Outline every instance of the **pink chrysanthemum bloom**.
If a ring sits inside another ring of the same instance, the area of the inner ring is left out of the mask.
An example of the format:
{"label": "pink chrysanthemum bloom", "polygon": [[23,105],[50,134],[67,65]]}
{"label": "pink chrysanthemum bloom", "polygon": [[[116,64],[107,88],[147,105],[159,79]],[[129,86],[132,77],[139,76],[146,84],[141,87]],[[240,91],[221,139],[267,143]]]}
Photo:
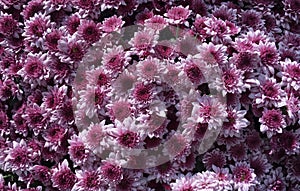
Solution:
{"label": "pink chrysanthemum bloom", "polygon": [[220,19],[218,19],[214,17],[210,18],[205,21],[206,28],[205,26],[206,33],[207,35],[212,37],[212,41],[215,42],[219,42],[223,40],[225,40],[225,38],[228,38],[231,32],[230,28],[228,27],[226,22]]}
{"label": "pink chrysanthemum bloom", "polygon": [[225,107],[217,98],[210,97],[205,95],[205,96],[200,97],[198,102],[194,102],[193,105],[194,106],[192,112],[191,116],[191,120],[195,122],[196,123],[208,123],[208,129],[216,128],[221,127],[226,118],[227,114]]}
{"label": "pink chrysanthemum bloom", "polygon": [[242,52],[233,55],[232,63],[234,63],[238,69],[240,69],[244,71],[251,71],[256,68],[259,64],[260,59],[259,58],[258,54],[247,51],[243,52]]}
{"label": "pink chrysanthemum bloom", "polygon": [[47,16],[43,14],[39,13],[37,14],[25,21],[24,33],[22,34],[25,36],[25,40],[29,41],[31,46],[35,46],[41,49],[44,44],[44,37],[46,34],[47,29],[51,28],[53,24],[50,23],[51,20],[49,15]]}
{"label": "pink chrysanthemum bloom", "polygon": [[69,84],[74,76],[74,70],[73,65],[67,62],[61,62],[58,57],[54,56],[50,58],[52,59],[51,60],[49,65],[50,71],[50,76],[54,79],[56,84],[61,84],[65,83]]}
{"label": "pink chrysanthemum bloom", "polygon": [[274,106],[277,107],[281,107],[285,105],[286,96],[285,92],[281,89],[281,84],[277,83],[275,78],[269,78],[265,76],[265,77],[260,78],[260,85],[254,89],[252,91],[250,95],[248,96],[253,100],[255,104],[258,108],[263,107],[270,107]]}
{"label": "pink chrysanthemum bloom", "polygon": [[102,63],[106,69],[108,69],[112,75],[113,76],[115,76],[121,72],[123,72],[123,71],[127,64],[128,58],[122,46],[116,46],[112,48],[108,48],[104,53]]}
{"label": "pink chrysanthemum bloom", "polygon": [[110,117],[113,120],[118,120],[122,122],[125,118],[130,117],[132,114],[133,108],[132,110],[131,105],[128,101],[122,100],[117,100],[112,103],[107,105],[108,109],[109,109]]}
{"label": "pink chrysanthemum bloom", "polygon": [[196,187],[196,190],[214,191],[218,184],[218,178],[217,180],[215,172],[209,171],[203,171],[205,172],[198,173],[193,176],[193,181],[192,185]]}
{"label": "pink chrysanthemum bloom", "polygon": [[51,179],[53,183],[53,187],[57,188],[60,190],[70,191],[73,187],[76,182],[76,177],[74,173],[72,172],[68,166],[69,166],[68,161],[65,159],[63,162],[58,164],[58,167],[53,169],[53,173]]}
{"label": "pink chrysanthemum bloom", "polygon": [[89,170],[89,171],[78,170],[77,172],[76,170],[76,176],[78,180],[77,182],[72,189],[74,191],[96,191],[94,190],[102,191],[106,190],[105,188],[106,186],[104,182],[101,178],[100,172],[98,171],[93,171]]}
{"label": "pink chrysanthemum bloom", "polygon": [[226,63],[228,58],[227,59],[226,51],[227,47],[221,44],[215,45],[214,44],[210,42],[209,44],[205,43],[201,44],[198,48],[199,53],[197,56],[203,61],[209,65],[207,66],[218,64],[221,66],[222,66]]}
{"label": "pink chrysanthemum bloom", "polygon": [[85,40],[85,41],[89,43],[93,43],[97,42],[100,38],[100,24],[96,24],[94,21],[90,20],[84,20],[86,21],[82,21],[78,28],[78,32],[79,36]]}
{"label": "pink chrysanthemum bloom", "polygon": [[212,170],[214,165],[215,166],[221,168],[223,168],[226,163],[226,161],[225,154],[218,149],[214,149],[213,151],[209,152],[208,152],[204,155],[203,160],[204,165],[207,170]]}
{"label": "pink chrysanthemum bloom", "polygon": [[162,16],[158,15],[154,15],[154,16],[150,18],[145,20],[145,25],[147,28],[151,28],[151,29],[159,31],[165,28],[167,24],[167,21]]}
{"label": "pink chrysanthemum bloom", "polygon": [[172,24],[181,24],[185,21],[186,21],[190,14],[191,14],[191,10],[189,10],[189,7],[178,6],[176,7],[172,7],[168,12],[163,15],[168,18],[168,22]]}
{"label": "pink chrysanthemum bloom", "polygon": [[267,43],[260,42],[257,47],[257,49],[259,53],[263,71],[269,73],[274,74],[274,69],[280,69],[279,58],[279,53],[276,47],[275,43],[271,42],[267,42]]}
{"label": "pink chrysanthemum bloom", "polygon": [[24,19],[26,19],[26,20],[33,16],[34,16],[34,14],[41,12],[43,10],[44,2],[41,0],[35,0],[28,2],[29,3],[25,6],[24,7],[23,12],[22,10],[21,15],[23,15]]}
{"label": "pink chrysanthemum bloom", "polygon": [[79,135],[88,149],[89,149],[95,153],[102,153],[104,149],[108,147],[107,138],[108,140],[107,131],[108,129],[112,128],[112,125],[105,125],[105,121],[104,120],[99,123],[93,124],[93,123],[88,126],[88,128],[79,133]]}
{"label": "pink chrysanthemum bloom", "polygon": [[87,50],[87,47],[86,42],[76,39],[72,37],[64,37],[58,41],[58,46],[57,46],[60,52],[55,54],[57,55],[62,62],[72,63],[81,61],[84,57],[85,54]]}
{"label": "pink chrysanthemum bloom", "polygon": [[28,126],[29,127],[33,130],[34,134],[38,135],[41,130],[46,128],[45,126],[48,122],[48,113],[39,106],[37,104],[33,104],[28,106],[27,107],[24,114],[21,116],[25,119]]}
{"label": "pink chrysanthemum bloom", "polygon": [[48,167],[40,165],[34,165],[34,166],[30,168],[30,172],[32,175],[33,179],[39,181],[46,186],[50,186],[51,184],[51,173],[52,173],[51,171]]}
{"label": "pink chrysanthemum bloom", "polygon": [[235,166],[231,166],[232,172],[233,173],[234,189],[236,189],[239,191],[248,191],[250,188],[251,187],[255,185],[256,181],[256,175],[254,174],[254,170],[245,162],[237,162]]}
{"label": "pink chrysanthemum bloom", "polygon": [[270,191],[276,190],[277,191],[285,191],[287,187],[287,184],[284,177],[282,170],[283,170],[282,167],[279,167],[274,170],[272,170],[270,174],[264,179],[263,184],[262,186],[263,190]]}
{"label": "pink chrysanthemum bloom", "polygon": [[142,80],[151,81],[160,80],[161,73],[160,69],[161,70],[160,66],[161,64],[159,60],[155,58],[151,57],[150,57],[146,59],[146,60],[138,62],[136,66],[137,71],[138,73],[136,74],[140,77],[137,79]]}
{"label": "pink chrysanthemum bloom", "polygon": [[261,16],[260,13],[254,10],[246,10],[248,11],[244,11],[241,15],[241,23],[247,27],[250,27],[254,29],[258,29],[263,26],[264,23],[262,19],[261,20]]}
{"label": "pink chrysanthemum bloom", "polygon": [[102,30],[107,33],[116,32],[120,30],[121,29],[125,22],[123,20],[122,22],[122,17],[118,17],[115,15],[113,16],[108,18],[104,18],[106,19],[104,20],[102,26]]}
{"label": "pink chrysanthemum bloom", "polygon": [[132,120],[129,116],[129,118],[124,119],[122,123],[118,121],[114,122],[116,123],[116,129],[112,129],[111,132],[112,136],[116,138],[117,143],[122,147],[129,148],[136,148],[140,146],[142,139],[140,131],[139,133],[137,127],[135,120]]}
{"label": "pink chrysanthemum bloom", "polygon": [[[202,71],[202,64],[196,63],[199,62],[199,61],[191,59],[187,59],[184,64],[184,71],[186,75],[191,82],[196,85],[199,85],[206,82],[206,81],[205,77],[203,73],[207,71],[206,70]],[[180,78],[182,72],[179,75]],[[172,83],[174,83],[173,81]]]}
{"label": "pink chrysanthemum bloom", "polygon": [[259,120],[260,124],[261,123],[260,127],[260,131],[263,132],[267,132],[267,135],[269,138],[275,133],[273,132],[282,133],[282,129],[286,127],[286,123],[282,114],[280,110],[273,109],[271,110],[267,110],[263,111],[263,115]]}
{"label": "pink chrysanthemum bloom", "polygon": [[3,169],[6,171],[13,171],[20,175],[27,172],[27,171],[34,159],[36,157],[40,154],[39,153],[35,151],[27,145],[27,143],[22,139],[20,140],[22,141],[18,142],[13,141],[11,146],[13,147],[11,148],[8,147],[5,151],[4,149],[4,153],[6,157],[2,158],[4,159]]}
{"label": "pink chrysanthemum bloom", "polygon": [[214,166],[213,165],[213,170],[215,173],[215,178],[217,179],[217,183],[216,190],[223,191],[229,191],[233,190],[232,185],[232,176],[229,172],[229,169],[227,168],[221,168]]}
{"label": "pink chrysanthemum bloom", "polygon": [[182,134],[176,134],[171,137],[164,145],[164,147],[163,152],[167,154],[171,160],[172,159],[178,161],[185,162],[187,156],[191,153],[191,149],[190,142],[191,142],[190,137],[186,136],[188,135],[184,133]]}
{"label": "pink chrysanthemum bloom", "polygon": [[170,184],[171,188],[172,191],[187,191],[196,190],[196,189],[195,185],[192,185],[192,184],[194,180],[191,174],[186,174],[188,175],[183,175],[180,177],[176,179],[176,181]]}
{"label": "pink chrysanthemum bloom", "polygon": [[137,80],[137,77],[133,72],[128,70],[129,69],[125,69],[123,73],[121,73],[118,77],[112,84],[112,92],[113,92],[115,97],[118,98],[122,98],[125,96],[123,95],[128,95],[129,92],[133,89],[135,84]]}
{"label": "pink chrysanthemum bloom", "polygon": [[151,51],[153,48],[157,43],[157,35],[156,35],[154,30],[148,29],[144,29],[143,31],[139,31],[134,33],[134,37],[129,41],[129,44],[134,48],[132,49],[138,51],[138,53],[139,55],[145,53],[143,52]]}
{"label": "pink chrysanthemum bloom", "polygon": [[50,120],[51,122],[55,122],[61,125],[71,124],[75,121],[74,117],[74,113],[73,106],[71,101],[65,101],[65,102],[57,107],[57,109],[51,117]]}
{"label": "pink chrysanthemum bloom", "polygon": [[32,86],[33,87],[37,85],[41,85],[45,83],[45,79],[46,81],[49,77],[49,72],[47,68],[47,64],[49,64],[50,60],[47,56],[47,54],[33,54],[29,53],[27,56],[26,60],[24,62],[24,66],[20,71],[19,69],[18,74],[22,75],[24,78],[24,80],[29,82]]}
{"label": "pink chrysanthemum bloom", "polygon": [[141,83],[137,84],[136,84],[133,91],[133,95],[135,99],[137,102],[146,103],[150,101],[153,97],[155,92],[154,93],[154,88],[152,84],[148,84]]}
{"label": "pink chrysanthemum bloom", "polygon": [[111,80],[111,79],[105,70],[101,67],[97,67],[90,70],[86,71],[87,76],[86,76],[88,83],[92,85],[96,85],[100,87],[109,85]]}
{"label": "pink chrysanthemum bloom", "polygon": [[59,49],[57,47],[58,45],[58,40],[60,40],[63,35],[62,31],[61,31],[57,29],[52,29],[54,30],[48,29],[47,32],[48,34],[45,35],[45,45],[49,51],[54,52],[55,52]]}
{"label": "pink chrysanthemum bloom", "polygon": [[42,99],[43,103],[41,104],[41,108],[45,109],[46,110],[54,110],[57,106],[62,104],[62,102],[66,99],[67,93],[67,86],[64,86],[64,85],[58,88],[57,86],[56,86],[52,88],[49,88],[49,90],[42,93],[43,97]]}
{"label": "pink chrysanthemum bloom", "polygon": [[250,166],[253,170],[254,168],[254,173],[255,173],[258,179],[260,179],[264,177],[269,171],[272,167],[273,166],[269,163],[266,155],[259,153],[255,153],[250,159]]}
{"label": "pink chrysanthemum bloom", "polygon": [[122,180],[123,176],[123,170],[120,165],[114,162],[110,161],[106,161],[101,165],[100,169],[101,177],[109,183],[109,184],[116,183]]}
{"label": "pink chrysanthemum bloom", "polygon": [[71,35],[75,33],[76,31],[77,33],[78,27],[79,26],[81,22],[80,17],[81,19],[81,16],[75,13],[76,14],[73,14],[69,17],[67,19],[64,24],[65,24],[66,31],[70,33]]}
{"label": "pink chrysanthemum bloom", "polygon": [[225,21],[227,20],[233,22],[235,22],[237,18],[237,10],[232,8],[227,5],[229,4],[224,4],[219,7],[215,7],[213,14],[215,18],[221,19]]}
{"label": "pink chrysanthemum bloom", "polygon": [[73,136],[72,138],[68,140],[68,143],[71,145],[67,148],[69,149],[68,153],[70,157],[70,159],[74,162],[74,166],[81,166],[87,162],[89,156],[89,151],[85,146],[83,141],[81,137]]}
{"label": "pink chrysanthemum bloom", "polygon": [[106,111],[105,105],[107,104],[108,100],[107,90],[104,88],[99,87],[92,85],[87,85],[86,89],[82,90],[79,91],[79,96],[80,98],[77,104],[77,109],[80,109],[85,111],[87,116],[91,118],[97,115],[97,113],[105,113]]}
{"label": "pink chrysanthemum bloom", "polygon": [[44,147],[49,148],[52,152],[52,150],[57,151],[58,147],[60,147],[62,143],[63,139],[64,139],[67,132],[67,129],[59,125],[55,124],[49,124],[51,125],[47,126],[47,130],[46,128],[42,134],[41,132],[41,134],[45,140],[45,142]]}
{"label": "pink chrysanthemum bloom", "polygon": [[17,32],[18,32],[18,23],[12,16],[5,13],[3,14],[1,11],[0,24],[0,34],[1,34],[8,37],[10,36],[14,36],[14,37],[18,38],[19,36]]}
{"label": "pink chrysanthemum bloom", "polygon": [[244,91],[245,91],[246,88],[250,88],[251,87],[247,84],[244,84],[243,81],[244,75],[243,77],[243,73],[241,70],[231,67],[233,68],[227,69],[224,72],[223,70],[222,76],[223,86],[225,90],[223,91],[223,95],[225,95],[227,93],[240,93]]}
{"label": "pink chrysanthemum bloom", "polygon": [[292,87],[293,88],[297,91],[298,90],[300,90],[300,64],[294,61],[293,63],[291,60],[286,60],[285,62],[281,62],[282,68],[283,68],[282,75],[282,81],[285,86],[286,84],[288,88]]}
{"label": "pink chrysanthemum bloom", "polygon": [[237,110],[232,108],[228,108],[227,111],[227,121],[223,122],[223,130],[220,132],[224,134],[224,136],[240,136],[240,130],[248,126],[249,125],[249,121],[244,117],[246,115],[247,111],[245,110]]}

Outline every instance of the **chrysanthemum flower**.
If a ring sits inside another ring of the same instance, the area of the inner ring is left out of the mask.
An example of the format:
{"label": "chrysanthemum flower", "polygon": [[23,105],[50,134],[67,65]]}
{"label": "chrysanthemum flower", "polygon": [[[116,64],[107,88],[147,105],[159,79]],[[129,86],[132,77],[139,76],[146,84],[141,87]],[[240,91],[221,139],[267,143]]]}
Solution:
{"label": "chrysanthemum flower", "polygon": [[221,5],[220,7],[216,7],[213,13],[213,15],[217,18],[222,20],[225,21],[227,20],[232,22],[236,21],[237,17],[237,10],[232,8],[225,4]]}
{"label": "chrysanthemum flower", "polygon": [[78,33],[86,42],[91,43],[97,42],[100,38],[100,25],[95,23],[94,21],[90,20],[85,20],[87,21],[82,21],[78,28]]}
{"label": "chrysanthemum flower", "polygon": [[58,41],[58,46],[57,46],[60,52],[56,54],[62,62],[70,62],[72,63],[81,61],[83,59],[87,49],[87,43],[84,41],[76,39],[72,37],[64,37]]}
{"label": "chrysanthemum flower", "polygon": [[158,59],[150,57],[143,61],[140,61],[136,66],[137,71],[138,73],[137,75],[142,79],[149,81],[160,80],[161,73],[160,69],[161,70],[160,64]]}
{"label": "chrysanthemum flower", "polygon": [[146,51],[151,51],[151,50],[157,43],[157,36],[153,30],[149,29],[144,29],[143,31],[139,31],[134,33],[134,37],[129,41],[129,43],[134,49],[135,50],[139,52],[141,51],[142,53]]}
{"label": "chrysanthemum flower", "polygon": [[221,133],[223,133],[225,137],[226,136],[240,136],[241,131],[240,130],[248,126],[249,125],[249,121],[243,116],[245,116],[247,112],[245,110],[241,110],[237,111],[236,109],[230,108],[228,109],[227,110],[227,121],[223,122],[223,129]]}
{"label": "chrysanthemum flower", "polygon": [[18,25],[19,25],[17,21],[10,15],[6,14],[1,14],[0,19],[0,32],[2,35],[9,36],[13,36],[18,37],[18,33],[17,35],[18,29]]}
{"label": "chrysanthemum flower", "polygon": [[44,148],[45,147],[49,148],[49,150],[53,150],[56,151],[61,144],[62,144],[63,140],[64,139],[67,132],[67,129],[59,125],[55,124],[50,124],[41,134],[45,140]]}
{"label": "chrysanthemum flower", "polygon": [[28,19],[33,16],[34,16],[34,14],[41,12],[43,9],[44,4],[42,0],[35,0],[28,2],[28,3],[24,8],[21,14],[22,16],[23,14],[24,19]]}
{"label": "chrysanthemum flower", "polygon": [[104,191],[106,187],[106,185],[102,179],[101,178],[100,172],[97,170],[80,170],[76,171],[76,176],[78,180],[77,182],[72,189],[74,191],[96,191],[94,190]]}
{"label": "chrysanthemum flower", "polygon": [[125,54],[124,49],[120,46],[115,46],[117,47],[109,48],[104,52],[102,63],[104,67],[110,71],[111,71],[112,75],[112,76],[116,76],[116,75],[124,70],[124,67],[126,67],[128,59],[126,54],[125,56]]}
{"label": "chrysanthemum flower", "polygon": [[280,107],[284,106],[286,98],[286,94],[285,93],[281,88],[281,84],[277,83],[275,78],[262,77],[261,79],[260,77],[260,85],[254,89],[252,91],[250,95],[248,96],[253,99],[254,99],[254,103],[259,107],[270,107],[274,106],[276,107]]}
{"label": "chrysanthemum flower", "polygon": [[126,22],[122,21],[122,18],[121,17],[117,17],[115,14],[114,16],[107,18],[103,21],[102,28],[103,31],[107,33],[116,32],[114,31],[119,31],[124,24]]}
{"label": "chrysanthemum flower", "polygon": [[257,178],[261,178],[265,176],[269,171],[272,167],[272,166],[268,161],[266,155],[258,153],[255,153],[250,159],[250,166],[253,170],[254,168],[254,173],[256,174]]}
{"label": "chrysanthemum flower", "polygon": [[39,153],[34,150],[28,146],[24,139],[22,139],[18,142],[13,141],[11,147],[12,145],[11,149],[9,146],[5,151],[4,149],[4,153],[6,157],[4,157],[4,161],[1,161],[1,163],[5,162],[3,168],[7,171],[13,171],[20,175],[27,172],[35,157],[37,157]]}
{"label": "chrysanthemum flower", "polygon": [[262,21],[260,13],[254,10],[246,10],[248,11],[244,11],[241,15],[241,23],[248,27],[251,27],[255,29],[259,29],[263,24],[263,19]]}
{"label": "chrysanthemum flower", "polygon": [[246,158],[247,150],[245,146],[244,147],[243,143],[237,143],[239,144],[232,145],[228,151],[228,157],[234,160],[235,161],[241,161],[245,159]]}
{"label": "chrysanthemum flower", "polygon": [[283,133],[274,135],[271,139],[270,144],[272,150],[275,151],[279,149],[284,149],[284,150],[288,155],[295,154],[299,153],[300,145],[299,141],[300,141],[299,133],[296,131],[283,131]]}
{"label": "chrysanthemum flower", "polygon": [[197,188],[193,185],[192,184],[194,180],[191,174],[188,174],[184,176],[183,175],[180,177],[176,179],[176,181],[170,184],[172,191],[183,191],[194,190]]}
{"label": "chrysanthemum flower", "polygon": [[67,18],[65,25],[66,30],[72,35],[72,33],[73,35],[76,31],[77,33],[78,27],[79,26],[81,22],[80,20],[80,16],[77,14],[72,14],[71,16]]}
{"label": "chrysanthemum flower", "polygon": [[123,174],[123,169],[117,164],[113,162],[109,161],[105,161],[101,166],[100,169],[101,177],[105,180],[110,184],[118,182],[122,180]]}
{"label": "chrysanthemum flower", "polygon": [[294,156],[289,159],[287,164],[288,168],[288,173],[287,178],[291,179],[294,182],[299,182],[300,180],[300,163],[298,159],[297,160],[297,156]]}
{"label": "chrysanthemum flower", "polygon": [[275,43],[271,43],[271,42],[264,43],[260,42],[257,48],[259,52],[261,63],[263,68],[264,66],[266,71],[263,72],[268,72],[272,74],[274,74],[274,69],[279,69],[280,66],[278,62],[279,60],[279,53],[276,47]]}
{"label": "chrysanthemum flower", "polygon": [[293,63],[291,60],[287,60],[283,62],[281,62],[281,64],[283,69],[282,74],[282,81],[285,86],[286,84],[288,88],[291,87],[295,89],[295,90],[299,90],[300,88],[300,64],[294,61]]}
{"label": "chrysanthemum flower", "polygon": [[284,117],[281,112],[282,111],[275,109],[271,109],[273,110],[267,110],[263,111],[263,115],[259,120],[260,124],[261,123],[260,127],[260,131],[263,132],[267,132],[267,135],[269,138],[275,133],[273,132],[282,133],[282,129],[285,128],[286,124]]}
{"label": "chrysanthemum flower", "polygon": [[133,95],[137,102],[141,102],[145,103],[150,101],[154,94],[154,88],[152,84],[148,84],[141,83],[137,84],[136,84],[133,91]]}
{"label": "chrysanthemum flower", "polygon": [[41,182],[46,186],[52,185],[51,184],[51,177],[52,171],[48,167],[40,165],[34,165],[31,169],[30,167],[30,172],[32,175],[33,179]]}
{"label": "chrysanthemum flower", "polygon": [[254,69],[258,66],[260,60],[258,54],[250,52],[241,52],[237,54],[234,54],[233,58],[233,62],[236,66],[237,68],[242,70],[245,71],[250,71]]}
{"label": "chrysanthemum flower", "polygon": [[158,15],[154,15],[154,16],[150,18],[145,20],[145,25],[147,28],[151,28],[151,29],[159,31],[163,29],[164,29],[167,24],[167,21],[162,16]]}
{"label": "chrysanthemum flower", "polygon": [[86,162],[90,162],[91,161],[87,161],[89,156],[89,152],[87,148],[86,148],[82,139],[80,138],[82,137],[74,136],[67,142],[71,145],[67,148],[69,149],[68,154],[70,155],[70,159],[74,162],[74,166],[77,166],[85,164]]}
{"label": "chrysanthemum flower", "polygon": [[123,100],[117,100],[112,103],[107,105],[107,106],[110,110],[110,116],[112,120],[118,120],[122,122],[124,119],[131,116],[132,112],[131,104],[127,101]]}
{"label": "chrysanthemum flower", "polygon": [[53,169],[53,173],[51,179],[53,183],[53,187],[57,188],[61,190],[70,191],[73,187],[76,182],[76,177],[74,173],[70,170],[69,165],[67,160],[65,159],[63,162],[58,165],[58,167]]}
{"label": "chrysanthemum flower", "polygon": [[57,47],[58,45],[58,40],[60,40],[63,34],[60,30],[54,29],[52,30],[47,30],[48,34],[45,35],[45,45],[49,51],[54,52],[55,52],[59,49]]}
{"label": "chrysanthemum flower", "polygon": [[49,15],[47,16],[43,14],[39,13],[40,14],[35,14],[35,15],[25,22],[25,26],[23,35],[26,37],[25,40],[29,41],[31,46],[35,46],[39,48],[41,48],[44,44],[44,37],[46,34],[47,29],[51,28],[53,25],[52,23],[51,25],[51,20]]}
{"label": "chrysanthemum flower", "polygon": [[227,115],[226,110],[223,104],[216,98],[206,96],[202,96],[199,100],[199,103],[193,103],[193,108],[191,116],[191,119],[197,123],[208,123],[208,129],[216,128],[221,126]]}
{"label": "chrysanthemum flower", "polygon": [[209,152],[208,152],[204,155],[203,160],[204,165],[207,170],[212,170],[214,165],[215,166],[221,168],[223,168],[226,163],[226,161],[225,154],[218,149],[214,149],[213,151]]}
{"label": "chrysanthemum flower", "polygon": [[262,141],[260,137],[258,132],[256,131],[249,131],[247,134],[245,142],[248,148],[253,151],[256,150],[260,149],[261,144],[262,146]]}
{"label": "chrysanthemum flower", "polygon": [[235,166],[231,166],[231,167],[233,174],[234,188],[240,191],[248,191],[250,188],[251,187],[255,185],[256,181],[256,176],[254,173],[254,171],[247,163],[243,162],[237,162]]}
{"label": "chrysanthemum flower", "polygon": [[173,7],[166,13],[163,15],[166,16],[168,18],[168,22],[170,22],[172,24],[178,24],[183,22],[188,18],[191,13],[191,11],[190,11],[188,6],[184,8],[185,7],[179,6],[177,7]]}

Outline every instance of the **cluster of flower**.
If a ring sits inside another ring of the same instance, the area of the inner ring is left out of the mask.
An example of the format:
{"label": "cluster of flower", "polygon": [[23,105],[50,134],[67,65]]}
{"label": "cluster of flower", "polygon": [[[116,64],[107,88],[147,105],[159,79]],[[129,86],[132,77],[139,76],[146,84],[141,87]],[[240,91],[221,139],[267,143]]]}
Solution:
{"label": "cluster of flower", "polygon": [[300,36],[300,0],[249,0],[239,1],[201,0],[172,1],[156,0],[1,0],[0,6],[0,190],[39,190],[87,191],[104,190],[128,191],[161,190],[184,191],[190,190],[221,191],[231,190],[248,191],[300,191]]}

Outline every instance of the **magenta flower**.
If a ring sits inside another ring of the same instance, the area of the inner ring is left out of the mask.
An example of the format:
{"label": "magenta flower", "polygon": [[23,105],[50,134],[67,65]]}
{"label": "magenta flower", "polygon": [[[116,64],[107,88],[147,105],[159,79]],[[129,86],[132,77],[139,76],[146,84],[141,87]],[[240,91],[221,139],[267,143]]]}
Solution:
{"label": "magenta flower", "polygon": [[78,33],[85,41],[89,43],[93,43],[99,40],[100,38],[100,25],[95,23],[95,22],[87,20],[88,21],[82,21],[81,25],[79,25],[78,29]]}
{"label": "magenta flower", "polygon": [[237,162],[235,166],[231,166],[231,167],[233,174],[234,188],[239,190],[240,191],[248,191],[250,188],[251,187],[255,185],[256,179],[256,175],[254,174],[254,170],[251,168],[250,168],[248,164],[244,162]]}
{"label": "magenta flower", "polygon": [[282,129],[285,128],[286,124],[284,117],[281,112],[281,111],[274,109],[270,110],[266,110],[263,112],[263,116],[259,119],[259,122],[261,122],[260,131],[262,132],[266,132],[268,137],[270,138],[274,133],[282,133]]}
{"label": "magenta flower", "polygon": [[63,162],[59,164],[57,168],[53,169],[53,173],[51,179],[53,183],[53,187],[57,188],[61,190],[65,190],[67,191],[71,190],[76,182],[76,177],[74,173],[70,170],[67,160],[64,160]]}
{"label": "magenta flower", "polygon": [[185,8],[181,6],[177,6],[179,7],[173,7],[169,10],[168,11],[164,16],[165,16],[169,19],[168,21],[173,24],[177,24],[181,23],[187,19],[191,13],[191,10],[190,12],[189,7],[185,7]]}

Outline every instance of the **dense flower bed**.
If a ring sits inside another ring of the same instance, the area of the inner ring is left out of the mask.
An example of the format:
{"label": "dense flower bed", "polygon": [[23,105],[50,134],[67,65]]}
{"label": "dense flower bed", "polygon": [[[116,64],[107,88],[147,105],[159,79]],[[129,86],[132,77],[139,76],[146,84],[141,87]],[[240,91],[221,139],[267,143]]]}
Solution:
{"label": "dense flower bed", "polygon": [[[128,191],[161,190],[184,191],[192,190],[287,191],[300,191],[300,162],[299,158],[300,124],[300,0],[255,0],[233,1],[205,0],[166,1],[128,0],[0,0],[0,190],[37,190],[88,191],[105,190]],[[157,148],[162,145],[161,154]]]}

